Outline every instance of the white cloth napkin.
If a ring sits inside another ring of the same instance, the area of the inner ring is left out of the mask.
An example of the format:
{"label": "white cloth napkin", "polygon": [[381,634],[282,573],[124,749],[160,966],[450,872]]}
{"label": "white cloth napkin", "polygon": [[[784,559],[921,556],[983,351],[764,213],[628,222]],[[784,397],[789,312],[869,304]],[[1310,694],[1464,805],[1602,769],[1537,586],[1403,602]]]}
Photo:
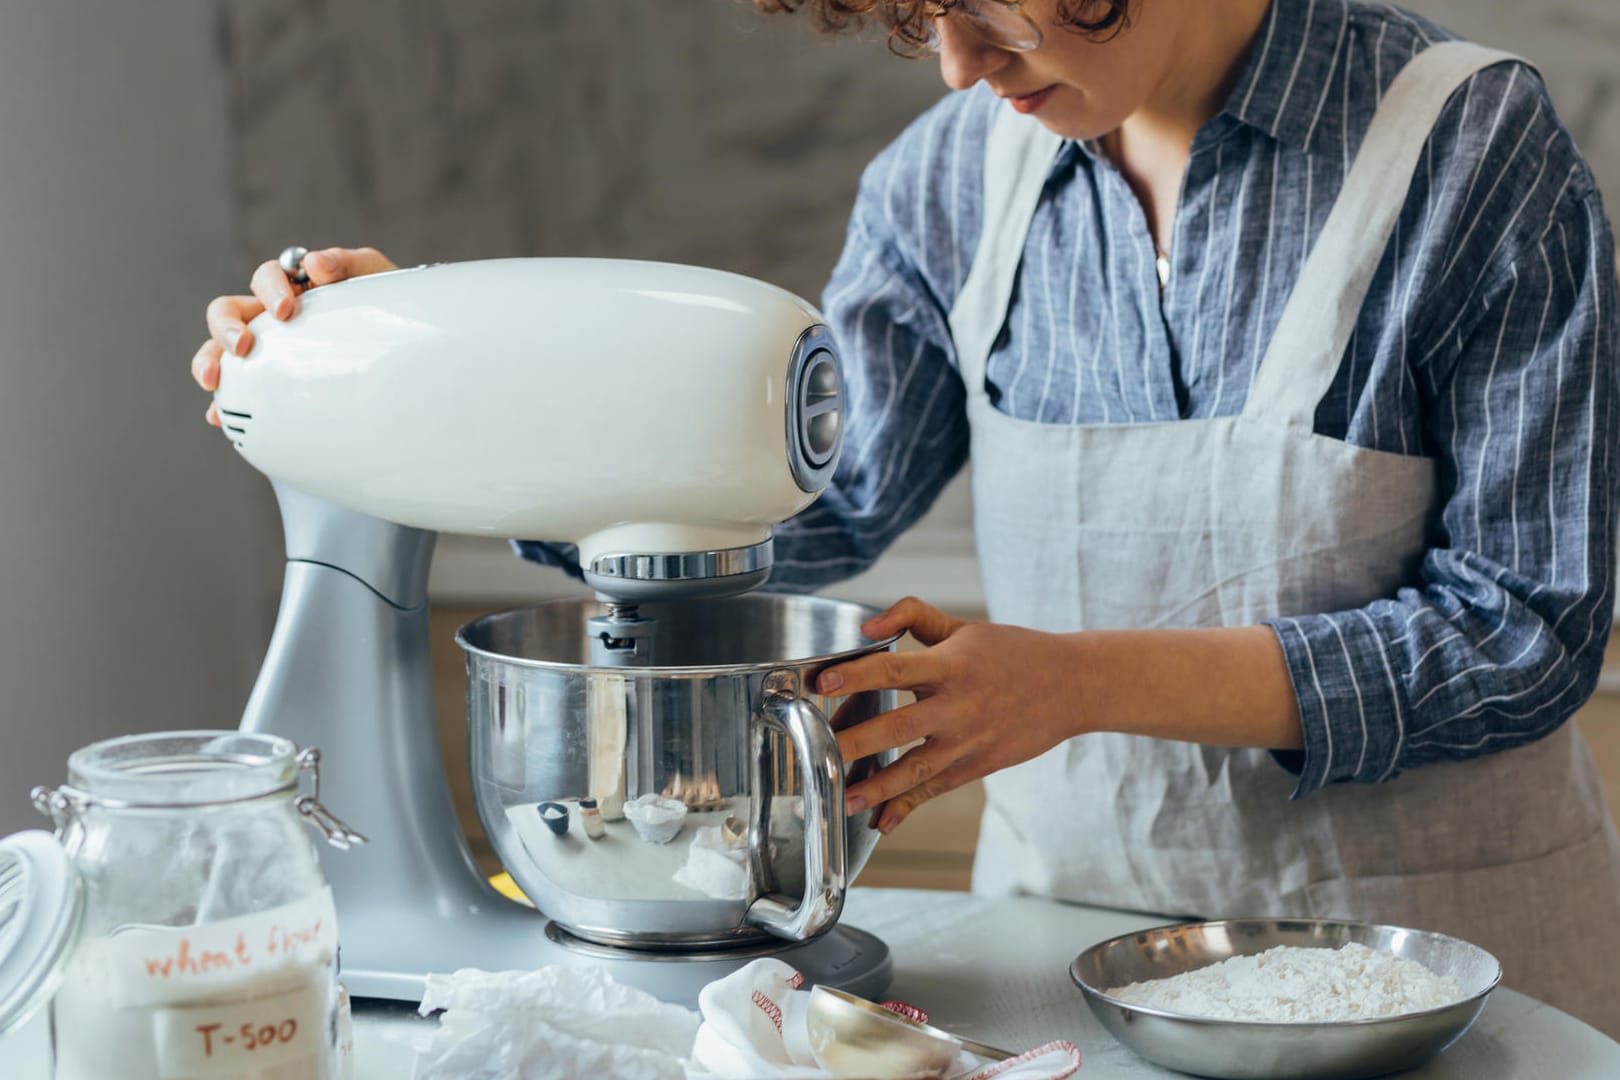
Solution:
{"label": "white cloth napkin", "polygon": [[[810,995],[799,972],[780,960],[764,957],[705,987],[700,994],[701,1015],[663,1002],[642,991],[616,983],[603,967],[556,965],[534,971],[486,972],[471,969],[428,977],[420,1012],[426,1015],[443,1009],[437,1029],[417,1043],[413,1080],[572,1080],[579,1077],[634,1077],[638,1080],[825,1080],[833,1075],[819,1067],[809,1044],[806,1010]],[[987,1063],[967,1053],[961,1055],[951,1076],[960,1080],[1064,1080],[1079,1070],[1080,1054],[1071,1044],[1057,1041],[1004,1062]]]}
{"label": "white cloth napkin", "polygon": [[[705,987],[699,997],[702,1020],[692,1052],[688,1080],[826,1080],[833,1075],[820,1067],[809,1044],[806,1013],[810,993],[803,988],[804,977],[784,961],[764,957]],[[1068,1042],[1053,1042],[1001,1062],[987,1062],[964,1051],[951,1075],[968,1080],[1064,1080],[1079,1071],[1080,1051]]]}
{"label": "white cloth napkin", "polygon": [[683,1080],[699,1018],[689,1010],[662,1002],[643,991],[618,984],[601,967],[556,965],[537,970],[490,973],[466,968],[451,975],[428,975],[420,1010],[423,1015],[445,1009],[436,1031],[418,1044],[414,1080],[573,1080],[580,1077],[634,1077],[649,1080]]}
{"label": "white cloth napkin", "polygon": [[809,993],[801,989],[804,977],[784,961],[762,957],[730,975],[708,984],[700,993],[699,1004],[703,1019],[693,1050],[693,1065],[704,1071],[691,1071],[689,1075],[749,1080],[771,1078],[819,1080],[830,1075],[819,1067],[809,1045],[805,1014]]}
{"label": "white cloth napkin", "polygon": [[980,1063],[967,1080],[1065,1080],[1079,1072],[1082,1058],[1077,1047],[1065,1041],[1053,1041],[1025,1052],[1004,1061],[984,1064],[981,1059],[965,1054],[964,1058]]}

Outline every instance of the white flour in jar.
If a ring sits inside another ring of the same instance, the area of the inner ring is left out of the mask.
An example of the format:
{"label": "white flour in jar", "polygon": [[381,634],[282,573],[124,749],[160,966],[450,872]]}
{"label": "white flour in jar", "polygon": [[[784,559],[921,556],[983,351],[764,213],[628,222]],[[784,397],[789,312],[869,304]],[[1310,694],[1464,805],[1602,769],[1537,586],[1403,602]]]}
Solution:
{"label": "white flour in jar", "polygon": [[1465,996],[1453,980],[1434,974],[1421,964],[1351,942],[1337,949],[1278,946],[1256,955],[1235,957],[1179,975],[1106,990],[1107,996],[1130,1004],[1209,1019],[1266,1022],[1321,1023],[1400,1015],[1452,1004]]}
{"label": "white flour in jar", "polygon": [[233,1080],[336,1080],[338,1073],[338,989],[336,979],[336,921],[329,888],[305,899],[249,915],[186,927],[130,926],[79,942],[52,1003],[56,1080],[150,1080],[222,1078]]}
{"label": "white flour in jar", "polygon": [[81,971],[70,972],[52,1002],[52,1022],[57,1034],[54,1080],[165,1080],[172,1077],[219,1077],[234,1080],[337,1080],[336,1025],[337,991],[329,968],[301,967],[262,976],[178,1004],[121,1006],[107,995],[105,983]]}

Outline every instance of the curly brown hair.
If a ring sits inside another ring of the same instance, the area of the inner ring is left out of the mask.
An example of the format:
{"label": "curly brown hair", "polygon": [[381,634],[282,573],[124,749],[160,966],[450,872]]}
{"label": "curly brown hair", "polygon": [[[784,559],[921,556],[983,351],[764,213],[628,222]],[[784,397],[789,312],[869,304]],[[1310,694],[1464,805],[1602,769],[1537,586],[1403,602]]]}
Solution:
{"label": "curly brown hair", "polygon": [[[766,12],[795,12],[804,9],[818,31],[837,32],[862,28],[871,21],[887,28],[890,50],[904,56],[915,56],[927,50],[931,23],[943,5],[940,0],[753,0],[755,7]],[[1061,26],[1100,40],[1113,36],[1126,26],[1133,0],[1058,0],[1056,21]]]}

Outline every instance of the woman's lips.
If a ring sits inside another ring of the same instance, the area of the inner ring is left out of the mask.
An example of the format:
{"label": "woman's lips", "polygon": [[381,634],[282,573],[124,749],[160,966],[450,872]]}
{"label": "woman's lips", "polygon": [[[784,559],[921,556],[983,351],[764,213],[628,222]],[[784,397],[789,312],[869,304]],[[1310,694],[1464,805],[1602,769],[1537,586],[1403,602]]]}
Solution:
{"label": "woman's lips", "polygon": [[1055,86],[1051,86],[1030,94],[1019,96],[1010,96],[1008,100],[1011,106],[1018,112],[1022,114],[1032,114],[1043,106],[1055,88]]}

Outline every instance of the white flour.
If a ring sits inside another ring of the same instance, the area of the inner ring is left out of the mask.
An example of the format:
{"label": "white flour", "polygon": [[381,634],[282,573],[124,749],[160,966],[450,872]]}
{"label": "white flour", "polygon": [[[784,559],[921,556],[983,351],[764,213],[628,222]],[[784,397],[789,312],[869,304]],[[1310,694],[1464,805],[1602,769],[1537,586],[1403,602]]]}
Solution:
{"label": "white flour", "polygon": [[1106,990],[1107,995],[1123,1002],[1202,1018],[1259,1022],[1329,1022],[1405,1014],[1451,1004],[1465,996],[1453,980],[1436,975],[1418,963],[1351,942],[1337,949],[1278,946],[1257,955],[1236,957],[1172,977]]}
{"label": "white flour", "polygon": [[231,1080],[333,1080],[336,1076],[336,987],[330,967],[295,965],[239,983],[227,989],[174,1004],[125,1005],[108,996],[108,980],[91,965],[75,960],[52,1002],[56,1080],[162,1080],[173,1077]]}
{"label": "white flour", "polygon": [[78,943],[51,1005],[56,1080],[206,1080],[334,1080],[338,1075],[338,989],[335,975],[337,928],[329,888],[302,899],[252,914],[186,926],[122,925],[113,932],[92,934]]}

